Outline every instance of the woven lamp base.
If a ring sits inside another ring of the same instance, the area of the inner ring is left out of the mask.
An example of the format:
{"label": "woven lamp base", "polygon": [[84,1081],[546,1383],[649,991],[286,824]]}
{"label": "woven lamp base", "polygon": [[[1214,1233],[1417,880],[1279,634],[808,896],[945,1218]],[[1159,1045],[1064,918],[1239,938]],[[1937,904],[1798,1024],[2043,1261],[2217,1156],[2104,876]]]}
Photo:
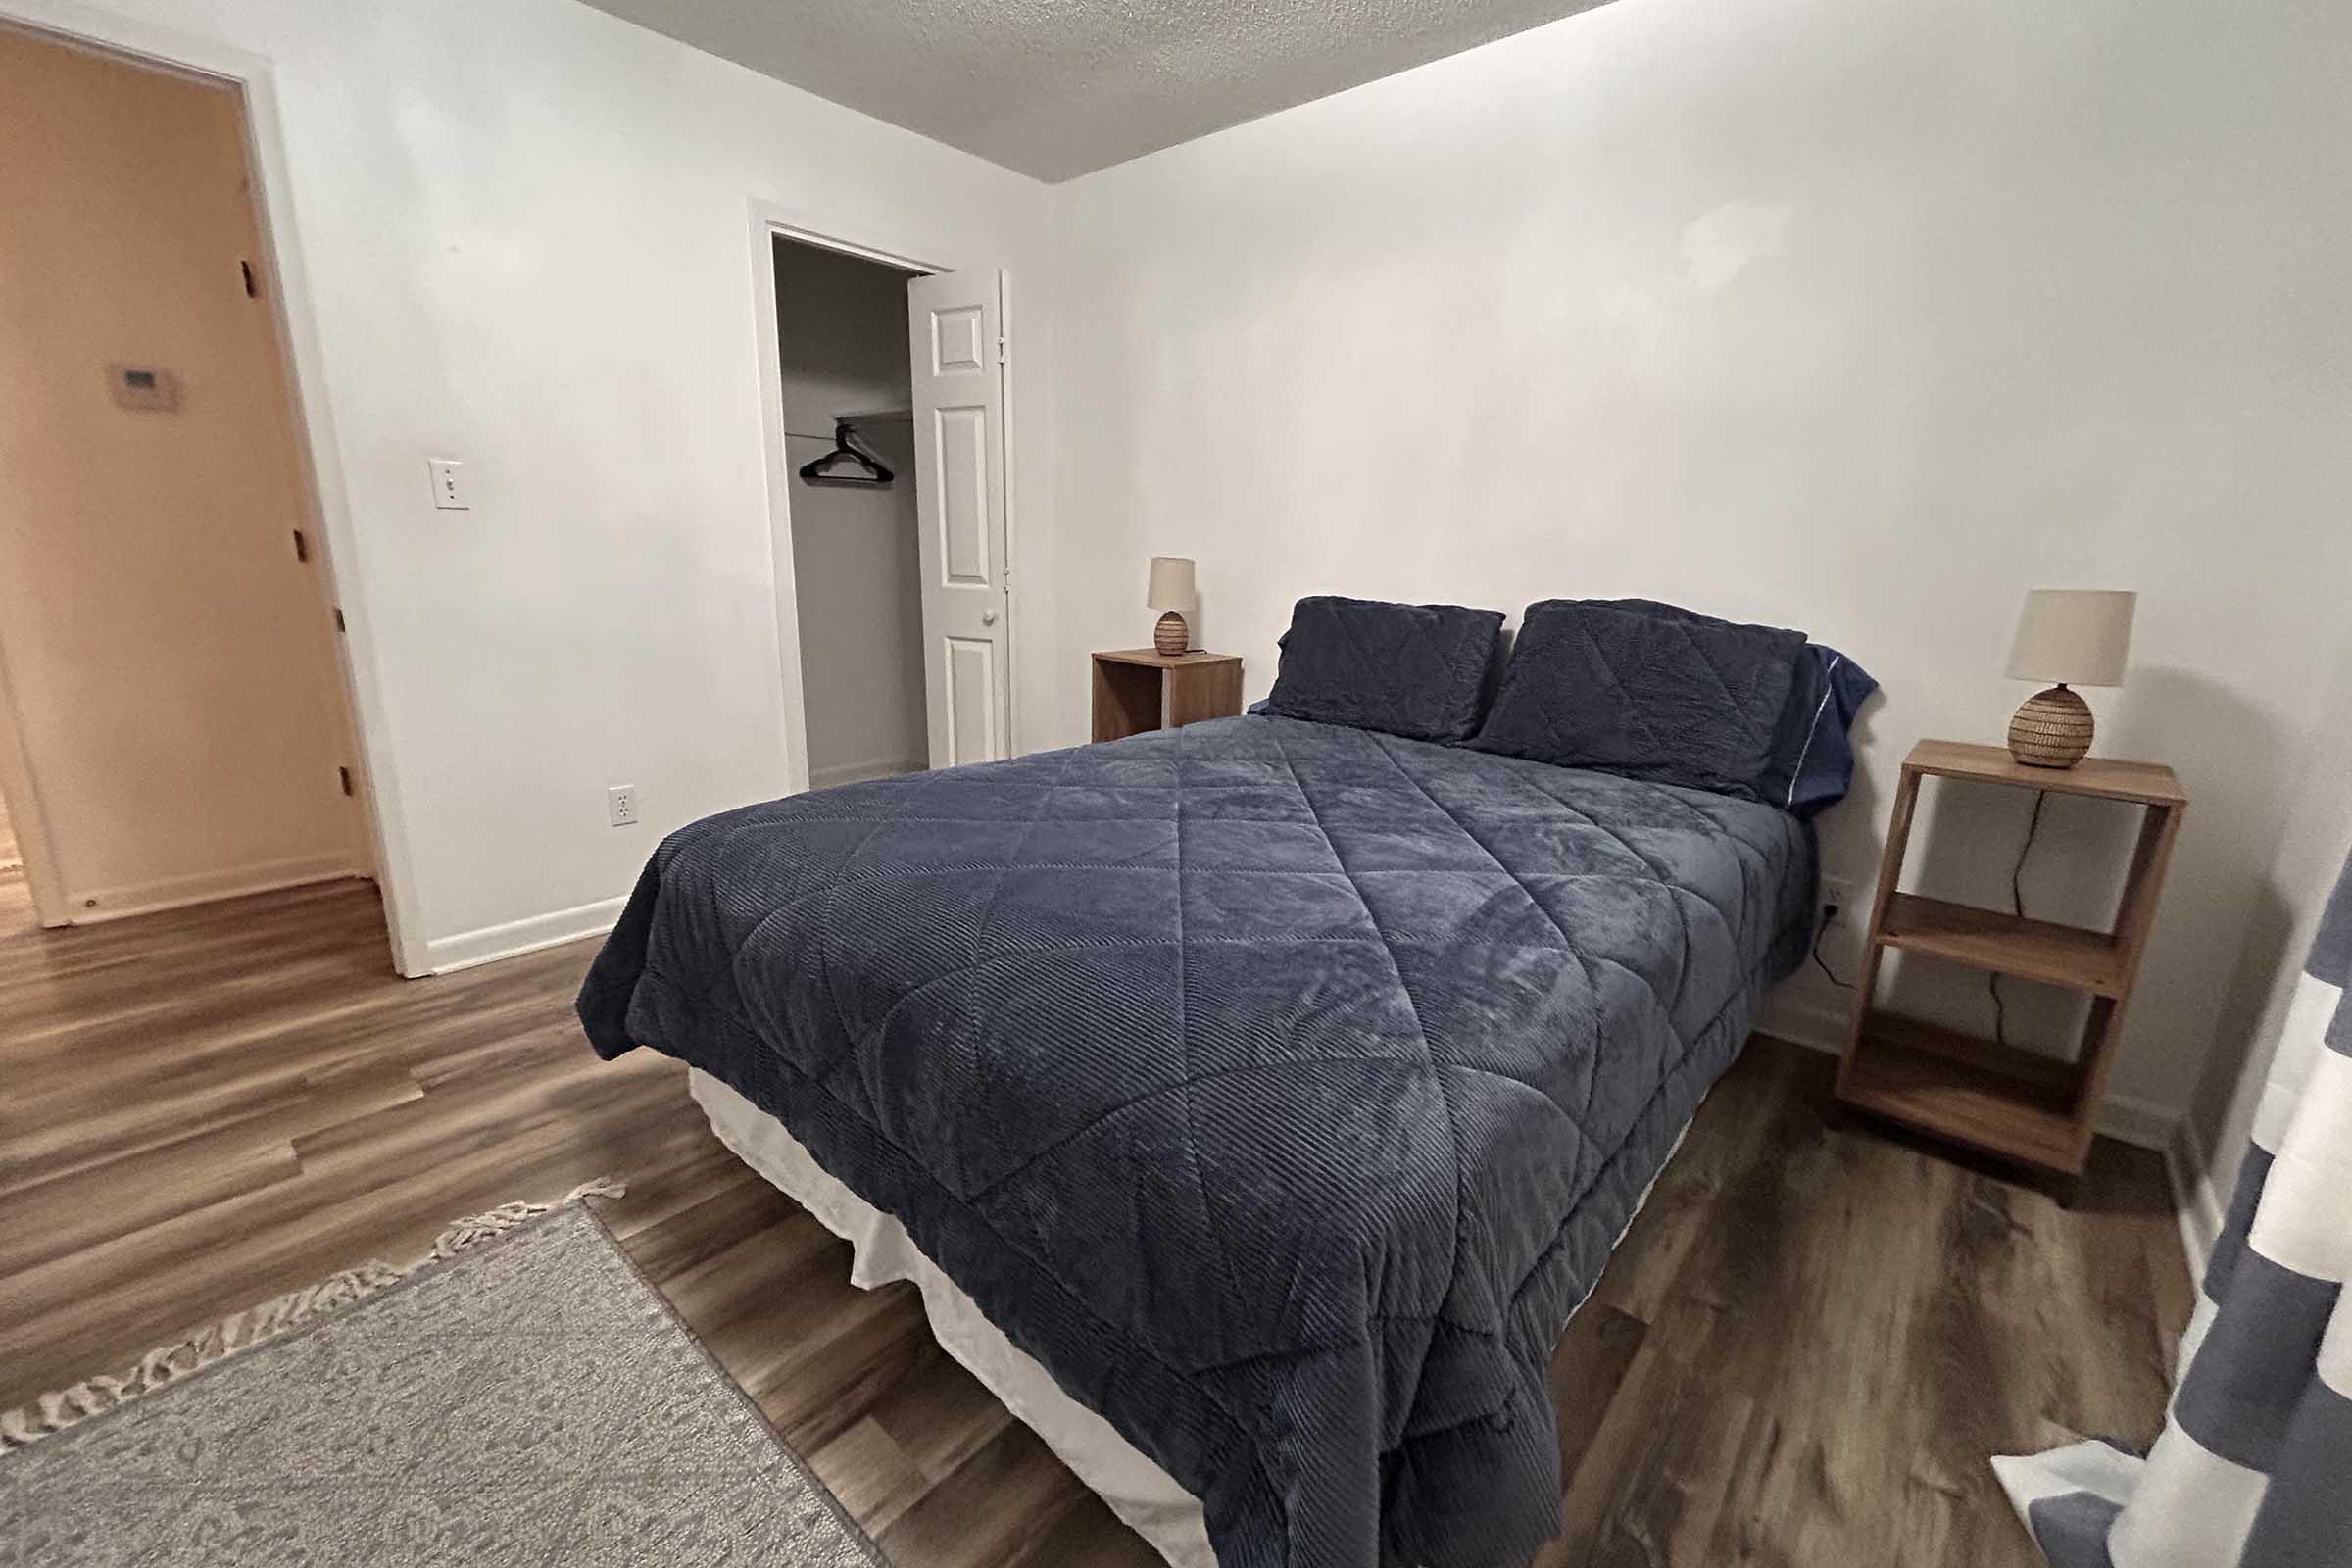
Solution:
{"label": "woven lamp base", "polygon": [[2014,759],[2023,765],[2055,768],[2072,767],[2087,754],[2093,738],[2094,724],[2091,710],[2080,695],[2062,684],[2041,691],[2026,701],[2012,717],[2006,741]]}
{"label": "woven lamp base", "polygon": [[1175,611],[1165,612],[1155,626],[1154,649],[1161,657],[1174,658],[1189,652],[1189,629],[1183,615]]}

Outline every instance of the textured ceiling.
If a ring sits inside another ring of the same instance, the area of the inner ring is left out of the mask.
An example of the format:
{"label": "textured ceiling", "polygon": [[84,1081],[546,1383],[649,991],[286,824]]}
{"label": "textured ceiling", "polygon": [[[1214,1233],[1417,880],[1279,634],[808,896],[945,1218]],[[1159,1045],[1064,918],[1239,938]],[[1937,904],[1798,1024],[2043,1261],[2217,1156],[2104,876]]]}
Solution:
{"label": "textured ceiling", "polygon": [[1047,180],[1063,180],[1593,7],[1598,0],[588,0],[598,8],[858,110]]}

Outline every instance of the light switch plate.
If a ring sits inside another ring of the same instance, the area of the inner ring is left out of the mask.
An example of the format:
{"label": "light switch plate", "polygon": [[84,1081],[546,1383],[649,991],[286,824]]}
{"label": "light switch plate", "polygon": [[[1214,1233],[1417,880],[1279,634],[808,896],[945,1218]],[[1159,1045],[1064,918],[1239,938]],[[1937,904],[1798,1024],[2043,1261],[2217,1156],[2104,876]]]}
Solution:
{"label": "light switch plate", "polygon": [[470,510],[469,490],[464,472],[464,465],[461,460],[427,459],[433,490],[433,504],[439,510]]}

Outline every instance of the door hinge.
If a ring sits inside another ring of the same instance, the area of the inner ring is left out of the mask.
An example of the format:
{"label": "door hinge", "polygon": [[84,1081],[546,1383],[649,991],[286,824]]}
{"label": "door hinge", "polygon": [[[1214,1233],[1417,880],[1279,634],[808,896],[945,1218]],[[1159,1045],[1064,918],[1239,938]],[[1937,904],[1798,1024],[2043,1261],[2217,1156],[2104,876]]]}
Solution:
{"label": "door hinge", "polygon": [[307,564],[309,560],[309,549],[306,536],[303,530],[296,529],[292,531],[294,553],[298,562]]}
{"label": "door hinge", "polygon": [[335,628],[339,633],[347,631],[344,613],[338,605],[332,612]]}
{"label": "door hinge", "polygon": [[354,778],[351,768],[347,765],[338,765],[337,770],[341,793],[346,797],[354,797],[356,793]]}
{"label": "door hinge", "polygon": [[240,259],[239,265],[244,292],[248,298],[259,298],[258,280],[251,260]]}

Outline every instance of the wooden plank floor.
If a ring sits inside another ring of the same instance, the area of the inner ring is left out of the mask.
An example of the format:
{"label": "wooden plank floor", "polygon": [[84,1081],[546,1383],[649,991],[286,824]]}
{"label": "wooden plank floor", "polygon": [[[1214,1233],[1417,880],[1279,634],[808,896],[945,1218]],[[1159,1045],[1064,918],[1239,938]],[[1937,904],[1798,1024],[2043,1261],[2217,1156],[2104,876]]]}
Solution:
{"label": "wooden plank floor", "polygon": [[[368,1257],[413,1259],[447,1219],[514,1198],[548,1198],[599,1174],[627,1181],[627,1199],[598,1205],[637,1263],[902,1566],[1143,1564],[1156,1560],[931,1341],[911,1288],[852,1289],[846,1249],[721,1149],[686,1096],[683,1069],[646,1053],[607,1065],[587,1052],[568,1007],[592,942],[423,982],[392,976],[373,888],[347,882],[56,934],[35,930],[22,879],[0,878],[0,1408],[128,1358],[154,1342]],[[2190,1290],[2156,1156],[2102,1143],[2077,1208],[1866,1131],[1825,1127],[1828,1060],[1761,1038],[1715,1094],[1554,1361],[1568,1528],[1544,1564],[2033,1563],[1983,1460],[2080,1432],[2147,1442],[2162,1421],[2167,1348],[2186,1318]]]}

